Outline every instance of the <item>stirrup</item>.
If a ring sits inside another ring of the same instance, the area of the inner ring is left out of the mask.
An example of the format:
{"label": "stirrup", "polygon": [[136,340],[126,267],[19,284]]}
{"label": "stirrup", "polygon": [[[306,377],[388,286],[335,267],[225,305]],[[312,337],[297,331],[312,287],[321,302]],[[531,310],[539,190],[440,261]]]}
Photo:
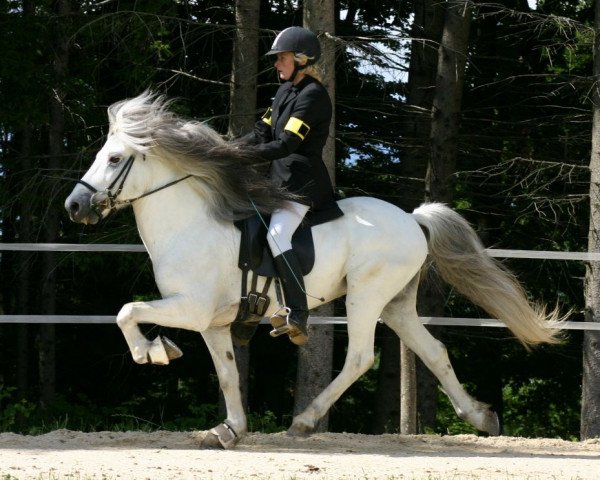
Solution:
{"label": "stirrup", "polygon": [[[298,326],[289,322],[289,316],[291,312],[290,307],[281,307],[279,311],[278,311],[271,317],[270,322],[274,329],[269,333],[273,337],[277,337],[284,334],[288,334],[290,341],[296,345],[301,346],[305,345],[308,341],[308,335],[301,330]],[[285,318],[281,312],[285,312]]]}
{"label": "stirrup", "polygon": [[291,327],[289,324],[289,316],[291,312],[290,308],[283,306],[281,306],[279,310],[272,315],[270,319],[270,322],[274,329],[270,331],[270,336],[275,338],[287,333],[290,331]]}

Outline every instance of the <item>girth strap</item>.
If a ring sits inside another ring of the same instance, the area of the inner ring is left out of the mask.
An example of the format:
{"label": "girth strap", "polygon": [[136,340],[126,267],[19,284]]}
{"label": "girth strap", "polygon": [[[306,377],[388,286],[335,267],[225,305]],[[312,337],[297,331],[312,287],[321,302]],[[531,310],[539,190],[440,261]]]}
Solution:
{"label": "girth strap", "polygon": [[272,277],[267,277],[261,293],[258,293],[257,288],[258,275],[253,270],[251,281],[251,289],[248,293],[247,286],[249,269],[242,269],[241,294],[241,299],[237,314],[234,322],[250,322],[254,323],[257,319],[252,317],[258,317],[262,318],[267,311],[270,301],[268,294],[272,281]]}

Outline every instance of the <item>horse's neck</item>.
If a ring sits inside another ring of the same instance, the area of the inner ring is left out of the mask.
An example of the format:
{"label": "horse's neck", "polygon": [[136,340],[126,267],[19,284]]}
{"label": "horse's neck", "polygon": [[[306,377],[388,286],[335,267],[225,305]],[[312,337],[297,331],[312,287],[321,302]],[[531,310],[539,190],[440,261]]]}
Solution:
{"label": "horse's neck", "polygon": [[203,245],[210,245],[220,241],[227,232],[225,225],[213,218],[199,195],[192,186],[192,179],[184,181],[136,201],[133,206],[139,233],[152,259],[168,254],[176,244],[179,250],[183,244],[192,249],[201,249]]}

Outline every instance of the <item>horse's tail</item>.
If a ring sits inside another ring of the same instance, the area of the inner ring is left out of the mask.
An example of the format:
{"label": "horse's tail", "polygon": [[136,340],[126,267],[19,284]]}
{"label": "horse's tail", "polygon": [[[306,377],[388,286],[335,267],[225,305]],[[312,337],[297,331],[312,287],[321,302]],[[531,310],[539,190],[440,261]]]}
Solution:
{"label": "horse's tail", "polygon": [[522,287],[515,276],[487,253],[475,231],[466,220],[445,205],[438,203],[429,203],[421,206],[413,212],[414,219],[425,229],[428,240],[429,254],[442,278],[470,300],[504,323],[523,344],[526,348],[542,343],[559,343],[561,339],[560,326],[561,321],[557,309],[547,315],[543,306],[530,304]]}

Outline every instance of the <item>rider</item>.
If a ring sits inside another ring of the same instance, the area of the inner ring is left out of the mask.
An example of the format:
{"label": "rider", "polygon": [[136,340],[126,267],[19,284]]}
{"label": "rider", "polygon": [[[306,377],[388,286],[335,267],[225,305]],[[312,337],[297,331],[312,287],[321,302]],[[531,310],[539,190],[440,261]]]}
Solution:
{"label": "rider", "polygon": [[[271,107],[255,125],[254,133],[245,139],[250,140],[257,155],[271,162],[270,175],[272,182],[297,195],[296,201],[290,201],[272,213],[268,233],[268,241],[283,288],[287,306],[291,310],[287,318],[288,334],[294,344],[303,345],[308,339],[307,327],[308,309],[302,273],[291,243],[292,236],[310,209],[312,224],[321,223],[343,215],[336,203],[330,178],[322,158],[322,152],[328,137],[332,113],[332,105],[327,91],[321,83],[315,65],[321,54],[321,47],[317,35],[301,27],[290,27],[279,33],[267,55],[276,56],[274,66],[282,83],[275,96]],[[271,323],[277,328],[277,321]]]}

